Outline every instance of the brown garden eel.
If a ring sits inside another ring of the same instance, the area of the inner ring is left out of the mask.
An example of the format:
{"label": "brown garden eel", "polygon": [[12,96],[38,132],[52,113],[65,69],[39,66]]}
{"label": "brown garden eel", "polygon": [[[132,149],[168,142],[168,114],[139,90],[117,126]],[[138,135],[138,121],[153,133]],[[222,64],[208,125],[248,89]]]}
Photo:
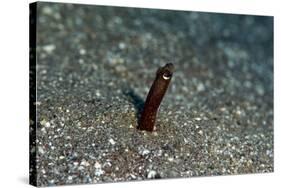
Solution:
{"label": "brown garden eel", "polygon": [[145,102],[143,110],[141,116],[138,129],[143,130],[150,131],[150,132],[154,130],[154,127],[156,119],[158,109],[163,98],[165,94],[170,82],[174,71],[174,67],[172,63],[167,63],[164,67],[160,67],[157,71],[156,73],[156,77],[151,87]]}

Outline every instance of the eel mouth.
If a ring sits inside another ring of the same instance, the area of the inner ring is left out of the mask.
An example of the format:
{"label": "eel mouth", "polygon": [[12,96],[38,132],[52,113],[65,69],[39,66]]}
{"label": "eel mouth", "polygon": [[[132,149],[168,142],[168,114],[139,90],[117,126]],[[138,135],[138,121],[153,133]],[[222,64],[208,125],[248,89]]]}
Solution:
{"label": "eel mouth", "polygon": [[171,63],[166,64],[163,68],[166,70],[167,70],[172,73],[174,72],[174,65]]}

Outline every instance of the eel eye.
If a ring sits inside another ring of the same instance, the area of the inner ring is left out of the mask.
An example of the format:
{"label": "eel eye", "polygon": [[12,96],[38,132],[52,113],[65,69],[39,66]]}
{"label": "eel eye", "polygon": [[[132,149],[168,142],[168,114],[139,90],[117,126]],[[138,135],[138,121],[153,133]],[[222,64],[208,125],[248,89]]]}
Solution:
{"label": "eel eye", "polygon": [[164,81],[165,80],[169,80],[171,78],[171,74],[169,73],[164,73],[163,76]]}

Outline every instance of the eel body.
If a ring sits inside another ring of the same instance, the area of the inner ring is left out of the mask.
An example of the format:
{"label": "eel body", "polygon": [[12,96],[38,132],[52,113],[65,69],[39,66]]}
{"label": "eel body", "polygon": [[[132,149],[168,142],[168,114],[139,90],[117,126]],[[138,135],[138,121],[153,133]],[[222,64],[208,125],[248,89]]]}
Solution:
{"label": "eel body", "polygon": [[174,67],[172,63],[169,63],[162,67],[161,67],[157,70],[155,79],[153,83],[147,96],[141,116],[138,129],[139,128],[141,130],[152,131],[154,130],[154,126],[156,121],[157,113],[158,109],[163,98],[166,92],[172,77],[174,71]]}

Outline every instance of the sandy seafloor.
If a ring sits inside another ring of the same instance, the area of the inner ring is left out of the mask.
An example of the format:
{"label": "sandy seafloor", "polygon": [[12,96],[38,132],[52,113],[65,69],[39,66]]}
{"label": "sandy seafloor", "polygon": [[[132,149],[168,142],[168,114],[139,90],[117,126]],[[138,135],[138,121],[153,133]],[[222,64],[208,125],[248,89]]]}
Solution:
{"label": "sandy seafloor", "polygon": [[[37,131],[36,147],[37,155],[37,182],[39,186],[128,181],[151,179],[225,175],[273,172],[273,17],[156,10],[48,3],[42,3],[38,4],[37,21]],[[169,88],[159,110],[156,129],[153,133],[136,130],[137,119],[158,67],[162,66],[168,62],[174,62],[175,71]]]}

